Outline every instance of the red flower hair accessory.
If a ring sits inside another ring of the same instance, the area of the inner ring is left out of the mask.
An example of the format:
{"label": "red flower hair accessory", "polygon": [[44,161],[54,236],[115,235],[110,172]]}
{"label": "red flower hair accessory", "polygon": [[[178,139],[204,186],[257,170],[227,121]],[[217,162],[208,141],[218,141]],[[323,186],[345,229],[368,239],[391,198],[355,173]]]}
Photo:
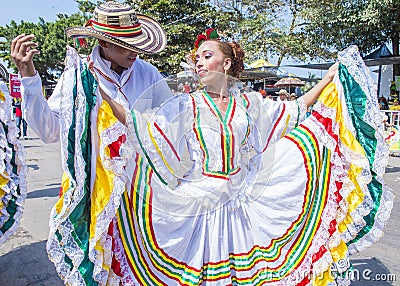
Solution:
{"label": "red flower hair accessory", "polygon": [[205,31],[205,34],[199,34],[194,44],[195,48],[198,49],[198,48],[202,43],[203,42],[210,39],[219,39],[219,35],[218,34],[213,28],[210,28]]}
{"label": "red flower hair accessory", "polygon": [[205,34],[198,34],[196,41],[194,43],[194,47],[189,53],[186,57],[187,58],[187,62],[194,70],[195,66],[195,62],[196,60],[195,58],[195,54],[199,46],[205,41],[211,39],[219,39],[219,35],[218,34],[213,28],[210,28],[205,31]]}

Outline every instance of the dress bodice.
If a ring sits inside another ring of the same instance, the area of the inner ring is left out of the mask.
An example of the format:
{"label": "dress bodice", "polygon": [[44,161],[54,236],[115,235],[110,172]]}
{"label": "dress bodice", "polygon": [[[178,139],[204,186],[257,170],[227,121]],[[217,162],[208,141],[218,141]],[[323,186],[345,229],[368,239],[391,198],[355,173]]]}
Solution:
{"label": "dress bodice", "polygon": [[205,91],[200,93],[192,94],[190,100],[193,121],[188,134],[188,144],[191,156],[194,166],[193,170],[200,171],[203,176],[224,179],[229,179],[230,176],[236,174],[242,167],[241,161],[249,148],[249,131],[251,127],[251,122],[241,97],[230,96],[227,109],[225,114],[221,113],[210,96]]}

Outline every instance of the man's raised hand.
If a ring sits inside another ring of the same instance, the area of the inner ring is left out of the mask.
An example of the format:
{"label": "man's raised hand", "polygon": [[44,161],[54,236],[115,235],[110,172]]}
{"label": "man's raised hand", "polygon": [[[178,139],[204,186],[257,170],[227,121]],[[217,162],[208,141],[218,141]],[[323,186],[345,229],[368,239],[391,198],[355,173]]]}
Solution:
{"label": "man's raised hand", "polygon": [[11,56],[21,75],[21,77],[30,77],[34,76],[36,72],[34,67],[33,58],[35,54],[41,54],[37,49],[38,44],[32,41],[35,35],[31,34],[29,35],[21,34],[12,40],[11,45]]}

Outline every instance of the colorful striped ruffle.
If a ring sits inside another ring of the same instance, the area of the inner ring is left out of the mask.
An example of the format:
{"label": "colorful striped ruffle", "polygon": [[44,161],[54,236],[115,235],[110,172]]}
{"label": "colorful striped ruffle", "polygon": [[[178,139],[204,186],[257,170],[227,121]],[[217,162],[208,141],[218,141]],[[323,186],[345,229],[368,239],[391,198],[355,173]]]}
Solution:
{"label": "colorful striped ruffle", "polygon": [[12,112],[11,101],[12,99],[9,94],[8,88],[4,82],[0,81],[0,170],[0,245],[6,241],[17,229],[23,212],[23,207],[26,196],[26,176],[28,171],[25,160],[25,152],[22,143],[17,139],[18,131],[14,121],[11,118]]}
{"label": "colorful striped ruffle", "polygon": [[[110,222],[115,216],[119,203],[119,198],[125,187],[125,183],[119,175],[123,170],[124,165],[112,160],[113,152],[118,153],[118,139],[122,141],[125,128],[122,124],[118,124],[108,105],[102,104],[96,105],[97,99],[95,92],[97,84],[86,63],[73,48],[68,47],[66,61],[66,68],[63,78],[60,119],[61,135],[63,177],[62,182],[62,194],[51,213],[49,238],[47,244],[47,251],[50,259],[55,265],[58,273],[67,285],[119,285],[119,278],[113,279],[111,268],[112,257],[111,248],[111,237],[107,234]],[[100,145],[96,148],[92,144],[92,139]],[[100,158],[109,158],[108,162]]]}
{"label": "colorful striped ruffle", "polygon": [[49,237],[47,243],[47,249],[50,260],[55,264],[57,271],[67,284],[74,285],[96,285],[94,274],[95,264],[89,258],[90,253],[89,238],[91,215],[90,183],[92,147],[89,140],[93,134],[90,125],[92,119],[90,115],[96,101],[94,90],[97,85],[85,62],[81,60],[77,52],[69,47],[67,51],[66,66],[61,93],[60,132],[61,136],[62,164],[63,169],[62,194],[51,213]]}

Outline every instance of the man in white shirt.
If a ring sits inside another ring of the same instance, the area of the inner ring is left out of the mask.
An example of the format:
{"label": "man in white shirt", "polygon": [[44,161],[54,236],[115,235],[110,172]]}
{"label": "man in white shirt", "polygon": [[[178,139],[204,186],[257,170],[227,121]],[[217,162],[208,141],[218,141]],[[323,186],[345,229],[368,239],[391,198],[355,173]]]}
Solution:
{"label": "man in white shirt", "polygon": [[[100,252],[87,253],[87,244],[94,244],[110,252],[112,244],[107,240],[108,223],[107,216],[117,211],[118,201],[110,200],[112,204],[103,206],[101,197],[131,189],[130,183],[134,173],[135,161],[130,159],[126,167],[119,165],[115,168],[115,172],[126,171],[127,176],[111,180],[103,174],[111,171],[106,171],[100,155],[101,144],[106,144],[111,153],[115,145],[110,146],[100,138],[101,128],[113,121],[105,117],[100,97],[93,93],[97,83],[87,81],[88,86],[83,87],[81,73],[83,69],[71,67],[71,53],[76,57],[80,56],[71,48],[67,49],[66,68],[49,100],[45,100],[42,93],[42,84],[33,62],[33,57],[40,52],[35,49],[37,44],[33,42],[34,35],[21,34],[13,40],[11,46],[11,55],[19,71],[23,101],[22,109],[28,123],[44,142],[62,141],[61,151],[63,171],[62,190],[61,195],[50,216],[50,230],[47,242],[47,249],[50,260],[55,264],[57,271],[68,285],[92,285],[93,276],[103,281],[102,285],[108,284],[107,279],[116,279],[117,274],[111,277],[103,277],[97,271],[102,264]],[[134,109],[141,112],[159,106],[173,96],[171,91],[156,68],[150,64],[138,58],[138,54],[154,54],[164,50],[166,43],[166,35],[159,23],[147,16],[136,14],[130,6],[118,2],[108,1],[96,7],[93,18],[83,27],[71,27],[66,30],[66,34],[73,38],[93,37],[98,39],[98,44],[89,56],[89,61],[93,62],[98,84],[108,95],[127,109]],[[94,235],[89,237],[82,230],[100,224],[104,233]],[[99,218],[96,212],[98,204],[106,209]],[[116,143],[123,143],[123,134],[118,133]],[[114,133],[106,135],[105,141],[114,139]],[[108,256],[104,263],[108,266],[112,258]],[[84,60],[74,62],[85,66]],[[99,203],[91,205],[92,200]],[[87,73],[85,78],[91,78]],[[86,255],[86,260],[81,259]]]}
{"label": "man in white shirt", "polygon": [[[85,27],[71,27],[66,30],[67,35],[73,38],[93,37],[98,39],[98,44],[92,51],[89,57],[93,61],[100,86],[115,100],[127,108],[141,111],[158,106],[172,96],[172,92],[157,69],[149,63],[138,58],[138,54],[154,54],[163,50],[166,45],[166,37],[164,31],[158,22],[147,16],[136,14],[130,6],[116,2],[110,1],[96,7],[93,18],[88,21]],[[67,81],[62,74],[51,97],[46,101],[42,94],[42,85],[40,77],[35,69],[33,61],[34,55],[40,52],[34,48],[38,45],[33,42],[34,35],[21,34],[13,40],[11,46],[11,55],[19,71],[21,79],[21,89],[23,100],[22,110],[28,124],[43,141],[47,143],[59,141],[60,133],[59,119],[61,88]]]}

